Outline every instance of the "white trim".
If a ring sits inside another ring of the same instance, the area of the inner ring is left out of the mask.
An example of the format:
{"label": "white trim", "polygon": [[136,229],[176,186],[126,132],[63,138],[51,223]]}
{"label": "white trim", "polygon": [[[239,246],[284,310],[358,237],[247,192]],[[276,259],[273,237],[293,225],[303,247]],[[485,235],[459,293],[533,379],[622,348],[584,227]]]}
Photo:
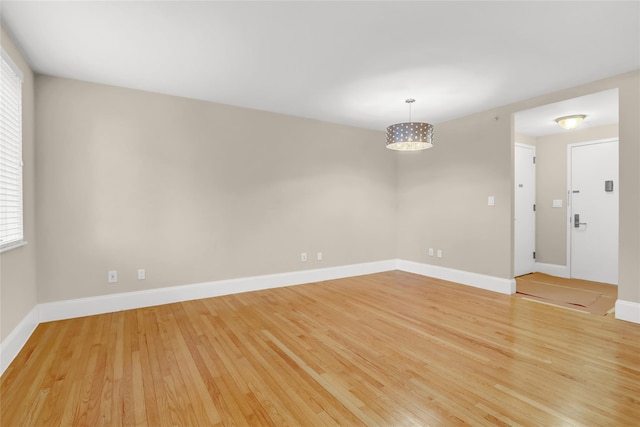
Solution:
{"label": "white trim", "polygon": [[398,269],[407,272],[454,282],[504,294],[514,294],[516,291],[516,284],[515,279],[508,279],[448,268],[427,264],[404,260],[398,260],[397,265]]}
{"label": "white trim", "polygon": [[409,261],[392,259],[374,262],[285,273],[224,280],[122,293],[44,303],[38,304],[39,320],[45,322],[113,312],[131,309],[246,292],[303,284],[376,273],[398,269],[404,271],[446,280],[505,294],[515,294],[515,280],[496,277]]}
{"label": "white trim", "polygon": [[20,241],[9,243],[5,245],[0,246],[0,253],[8,252],[8,251],[24,246],[28,244],[28,242],[24,240],[20,240]]}
{"label": "white trim", "polygon": [[538,272],[558,277],[566,278],[570,278],[569,270],[568,266],[564,265],[548,264],[535,262],[535,271]]}
{"label": "white trim", "polygon": [[533,149],[535,153],[535,150],[536,146],[524,143],[516,142],[514,142],[514,146],[518,146],[529,149]]}
{"label": "white trim", "polygon": [[491,276],[403,260],[392,259],[373,262],[285,273],[216,281],[196,284],[153,289],[142,291],[114,294],[37,304],[0,345],[0,376],[4,372],[23,347],[39,323],[164,304],[225,295],[343,278],[394,270],[398,269],[403,271],[450,281],[505,294],[515,294],[515,280]]}
{"label": "white trim", "polygon": [[[391,259],[387,260],[319,269],[226,280],[142,291],[107,295],[39,304],[33,308],[0,345],[0,376],[21,350],[39,323],[151,306],[238,293],[337,279],[394,270],[398,270],[449,281],[504,294],[513,294],[516,290],[516,279],[508,279],[426,264],[411,261]],[[640,324],[640,303],[617,300],[615,308],[615,318]],[[565,267],[537,263],[559,270]]]}
{"label": "white trim", "polygon": [[326,268],[218,281],[133,292],[114,294],[37,304],[0,344],[0,377],[24,346],[39,323],[73,318],[184,301],[225,295],[336,279],[395,270],[397,266],[397,260],[388,260]]}
{"label": "white trim", "polygon": [[640,324],[640,303],[621,300],[617,299],[615,306],[615,318],[626,321]]}
{"label": "white trim", "polygon": [[381,261],[343,266],[243,278],[216,281],[187,285],[159,288],[142,291],[113,294],[84,298],[43,303],[39,305],[40,322],[52,321],[132,309],[219,296],[295,285],[388,271],[396,269],[396,260]]}
{"label": "white trim", "polygon": [[38,306],[36,305],[11,332],[0,344],[0,377],[24,346],[31,335],[40,322],[38,315]]}

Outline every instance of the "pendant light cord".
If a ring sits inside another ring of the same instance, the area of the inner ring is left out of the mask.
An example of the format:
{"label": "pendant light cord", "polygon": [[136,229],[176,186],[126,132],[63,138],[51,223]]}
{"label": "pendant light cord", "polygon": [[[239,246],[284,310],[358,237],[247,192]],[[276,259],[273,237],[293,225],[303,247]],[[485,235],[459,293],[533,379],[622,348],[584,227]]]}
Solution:
{"label": "pendant light cord", "polygon": [[410,98],[405,101],[408,105],[409,103],[409,122],[411,122],[412,116],[412,103],[414,103],[416,99]]}

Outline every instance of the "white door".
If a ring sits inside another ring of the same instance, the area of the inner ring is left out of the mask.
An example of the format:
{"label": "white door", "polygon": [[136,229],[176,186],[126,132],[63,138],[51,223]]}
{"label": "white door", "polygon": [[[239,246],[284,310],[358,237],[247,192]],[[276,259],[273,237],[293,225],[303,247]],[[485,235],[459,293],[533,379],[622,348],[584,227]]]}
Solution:
{"label": "white door", "polygon": [[575,278],[617,285],[618,281],[618,209],[619,191],[618,168],[618,140],[592,143],[569,145],[570,187],[571,205],[569,223],[570,232],[571,276]]}
{"label": "white door", "polygon": [[535,268],[535,260],[534,256],[535,246],[535,147],[522,144],[515,144],[514,155],[515,198],[514,205],[514,275],[518,276],[534,272]]}

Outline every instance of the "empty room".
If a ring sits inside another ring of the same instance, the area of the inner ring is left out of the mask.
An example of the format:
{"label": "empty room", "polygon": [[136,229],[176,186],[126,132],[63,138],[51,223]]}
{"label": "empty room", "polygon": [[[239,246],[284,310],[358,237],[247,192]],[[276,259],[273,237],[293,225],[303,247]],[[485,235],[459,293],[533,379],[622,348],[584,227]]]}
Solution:
{"label": "empty room", "polygon": [[640,426],[640,1],[350,1],[2,1],[0,8],[1,41],[0,182],[0,426],[441,426],[462,425],[553,426]]}

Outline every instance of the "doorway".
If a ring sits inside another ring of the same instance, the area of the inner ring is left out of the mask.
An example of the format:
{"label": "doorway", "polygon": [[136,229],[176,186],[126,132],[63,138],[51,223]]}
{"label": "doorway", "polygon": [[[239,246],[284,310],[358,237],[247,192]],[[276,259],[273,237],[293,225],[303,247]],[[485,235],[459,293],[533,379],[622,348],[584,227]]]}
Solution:
{"label": "doorway", "polygon": [[568,239],[570,276],[574,278],[616,285],[618,284],[618,220],[619,216],[618,165],[618,139],[591,142],[568,145],[568,184],[569,216]]}
{"label": "doorway", "polygon": [[[569,146],[583,144],[587,141],[602,142],[618,139],[618,89],[606,90],[521,111],[514,114],[514,137],[513,157],[514,161],[513,254],[512,252],[514,277],[528,273],[531,260],[525,261],[521,235],[534,235],[534,249],[536,257],[533,261],[533,271],[563,278],[580,277],[580,269],[572,275],[571,229],[573,225],[570,221],[572,213],[572,193],[568,193],[569,159]],[[535,205],[534,224],[529,231],[518,230],[523,224],[520,213],[518,165],[520,154],[523,144],[535,148]],[[587,117],[578,128],[571,130],[562,129],[556,122],[556,118],[572,114],[583,114]],[[604,258],[593,259],[590,265],[596,270]],[[619,192],[617,179],[607,178],[607,182],[614,180],[614,198]],[[617,258],[617,250],[608,249],[606,256]],[[615,212],[615,224],[619,220]],[[613,279],[606,279],[609,284]],[[617,231],[614,235],[617,240]]]}

